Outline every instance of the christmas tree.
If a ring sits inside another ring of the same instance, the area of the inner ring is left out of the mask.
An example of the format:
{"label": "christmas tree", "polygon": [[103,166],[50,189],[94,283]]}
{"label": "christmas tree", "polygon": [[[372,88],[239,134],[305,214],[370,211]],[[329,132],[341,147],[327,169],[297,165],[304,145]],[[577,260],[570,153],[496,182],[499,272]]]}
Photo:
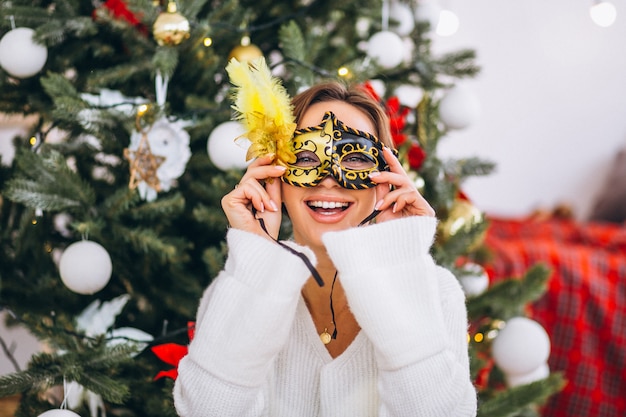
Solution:
{"label": "christmas tree", "polygon": [[[237,183],[245,168],[245,147],[235,139],[242,133],[239,124],[231,121],[230,84],[224,68],[232,56],[243,62],[263,56],[291,94],[324,79],[337,79],[366,86],[386,107],[403,164],[441,219],[433,254],[438,262],[452,270],[466,288],[471,325],[468,339],[481,416],[538,416],[540,404],[562,386],[563,380],[544,366],[549,349],[547,338],[524,316],[525,306],[543,294],[548,273],[543,267],[532,268],[526,275],[490,285],[482,265],[488,254],[481,242],[489,222],[462,192],[464,178],[489,174],[494,164],[475,158],[442,161],[436,147],[450,129],[464,128],[468,123],[466,98],[457,81],[478,74],[474,50],[461,50],[434,57],[431,50],[434,34],[426,3],[391,1],[224,1],[184,0],[177,3],[154,0],[58,1],[13,1],[0,5],[0,112],[34,117],[29,135],[14,138],[15,159],[0,165],[0,308],[7,312],[9,324],[25,325],[46,347],[22,370],[0,377],[0,397],[20,396],[15,416],[37,416],[50,409],[70,408],[81,415],[174,416],[171,392],[178,359],[186,352],[200,295],[224,264],[227,223],[219,199]],[[538,335],[544,349],[528,361],[506,358],[508,349],[496,347],[507,331],[516,340],[515,328]],[[281,234],[289,236],[288,222]]]}

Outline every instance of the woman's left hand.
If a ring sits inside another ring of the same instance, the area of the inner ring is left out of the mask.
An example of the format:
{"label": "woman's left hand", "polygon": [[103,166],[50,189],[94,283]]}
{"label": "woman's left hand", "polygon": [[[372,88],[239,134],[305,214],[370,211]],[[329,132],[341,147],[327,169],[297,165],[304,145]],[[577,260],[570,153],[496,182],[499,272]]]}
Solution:
{"label": "woman's left hand", "polygon": [[435,211],[419,192],[414,184],[409,177],[399,161],[390,148],[384,147],[383,154],[385,159],[390,167],[390,171],[375,172],[369,175],[372,181],[378,184],[376,188],[376,195],[377,201],[375,209],[382,211],[377,217],[377,221],[383,221],[410,216],[435,216]]}

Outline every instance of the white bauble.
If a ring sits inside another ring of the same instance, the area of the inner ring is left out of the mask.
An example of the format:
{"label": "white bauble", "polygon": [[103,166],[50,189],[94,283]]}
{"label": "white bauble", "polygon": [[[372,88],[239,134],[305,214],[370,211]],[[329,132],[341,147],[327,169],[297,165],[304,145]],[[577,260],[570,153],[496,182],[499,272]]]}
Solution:
{"label": "white bauble", "polygon": [[507,321],[506,325],[498,334],[493,342],[492,349],[492,355],[496,364],[507,375],[525,375],[537,369],[538,367],[547,362],[550,352],[550,340],[548,334],[540,324],[533,320],[523,317],[516,317]]}
{"label": "white bauble", "polygon": [[395,33],[390,31],[382,31],[376,33],[369,39],[366,52],[368,56],[375,60],[380,66],[386,69],[394,68],[404,61],[405,53],[405,48],[403,40]]}
{"label": "white bauble", "polygon": [[464,269],[467,273],[467,275],[463,275],[459,277],[459,281],[467,297],[477,296],[481,294],[489,287],[489,278],[486,272],[479,264],[469,263],[464,265]]}
{"label": "white bauble", "polygon": [[449,90],[441,100],[439,107],[439,113],[441,121],[450,129],[463,129],[474,123],[480,117],[481,109],[480,103],[477,98],[471,91],[464,87],[457,85]]}
{"label": "white bauble", "polygon": [[440,36],[450,36],[454,34],[458,31],[459,25],[459,19],[456,14],[449,10],[441,10],[440,16],[438,24],[436,29],[436,33]]}
{"label": "white bauble", "polygon": [[415,10],[415,17],[418,22],[428,22],[430,25],[429,30],[436,30],[439,22],[440,14],[442,10],[437,1],[433,0],[422,0],[417,3]]}
{"label": "white bauble", "polygon": [[70,410],[64,409],[53,409],[45,412],[39,415],[38,417],[80,417],[80,415],[79,415],[74,412]]}
{"label": "white bauble", "polygon": [[46,62],[48,53],[46,47],[33,41],[34,30],[30,28],[22,27],[11,30],[5,34],[0,41],[0,66],[7,72],[13,76],[20,78],[27,78],[36,74],[42,69]]}
{"label": "white bauble", "polygon": [[398,1],[393,1],[390,6],[389,13],[391,29],[400,36],[407,36],[412,32],[415,26],[415,22],[413,14],[410,8],[407,4],[401,3]]}
{"label": "white bauble", "polygon": [[72,244],[67,247],[63,253],[59,262],[59,273],[64,284],[71,290],[80,294],[92,294],[104,288],[110,279],[112,271],[112,262],[109,254],[101,245],[93,241],[83,240]]}
{"label": "white bauble", "polygon": [[607,1],[594,2],[594,3],[590,8],[589,12],[593,22],[602,27],[609,27],[615,22],[616,18],[616,10],[615,6],[611,3]]}
{"label": "white bauble", "polygon": [[524,385],[540,380],[547,378],[550,374],[550,370],[548,364],[544,363],[531,372],[521,375],[509,374],[505,376],[506,382],[508,386],[512,388],[518,386]]}
{"label": "white bauble", "polygon": [[241,123],[234,121],[227,121],[217,126],[210,134],[207,143],[207,150],[209,158],[216,167],[224,171],[232,169],[243,169],[247,166],[246,155],[249,144],[246,139],[241,138],[245,131]]}
{"label": "white bauble", "polygon": [[407,84],[398,86],[393,93],[398,97],[399,102],[403,105],[412,108],[416,108],[422,99],[424,94],[424,92],[420,87]]}

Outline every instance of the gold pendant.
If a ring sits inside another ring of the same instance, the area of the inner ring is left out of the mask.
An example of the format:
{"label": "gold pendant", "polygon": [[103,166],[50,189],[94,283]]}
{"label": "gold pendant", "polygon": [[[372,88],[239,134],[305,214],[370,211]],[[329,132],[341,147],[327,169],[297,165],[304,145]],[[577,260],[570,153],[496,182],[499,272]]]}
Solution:
{"label": "gold pendant", "polygon": [[324,333],[323,331],[320,335],[320,339],[322,342],[322,343],[326,345],[330,343],[332,339],[331,335],[327,332],[327,328],[325,328]]}

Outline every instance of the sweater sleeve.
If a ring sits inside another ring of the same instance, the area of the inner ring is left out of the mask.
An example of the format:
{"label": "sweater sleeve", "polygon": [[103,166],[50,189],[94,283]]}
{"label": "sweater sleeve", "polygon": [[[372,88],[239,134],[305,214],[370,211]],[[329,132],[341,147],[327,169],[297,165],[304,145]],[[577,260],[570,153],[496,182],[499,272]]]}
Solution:
{"label": "sweater sleeve", "polygon": [[[189,346],[188,355],[180,361],[174,391],[175,404],[179,415],[186,417],[199,416],[250,416],[259,415],[264,407],[260,386],[265,379],[274,359],[286,342],[294,317],[301,288],[310,274],[302,260],[268,239],[235,229],[230,229],[227,236],[229,254],[224,268],[204,293],[197,312],[194,337]],[[313,255],[307,248],[297,247],[306,255],[314,262]]]}
{"label": "sweater sleeve", "polygon": [[374,345],[379,369],[379,390],[381,398],[381,416],[473,416],[476,412],[476,394],[470,378],[467,338],[467,317],[463,292],[455,277],[447,270],[436,265],[429,252],[433,241],[436,225],[436,218],[414,216],[349,230],[326,233],[323,237],[324,244],[337,269],[351,309],[362,329]]}

